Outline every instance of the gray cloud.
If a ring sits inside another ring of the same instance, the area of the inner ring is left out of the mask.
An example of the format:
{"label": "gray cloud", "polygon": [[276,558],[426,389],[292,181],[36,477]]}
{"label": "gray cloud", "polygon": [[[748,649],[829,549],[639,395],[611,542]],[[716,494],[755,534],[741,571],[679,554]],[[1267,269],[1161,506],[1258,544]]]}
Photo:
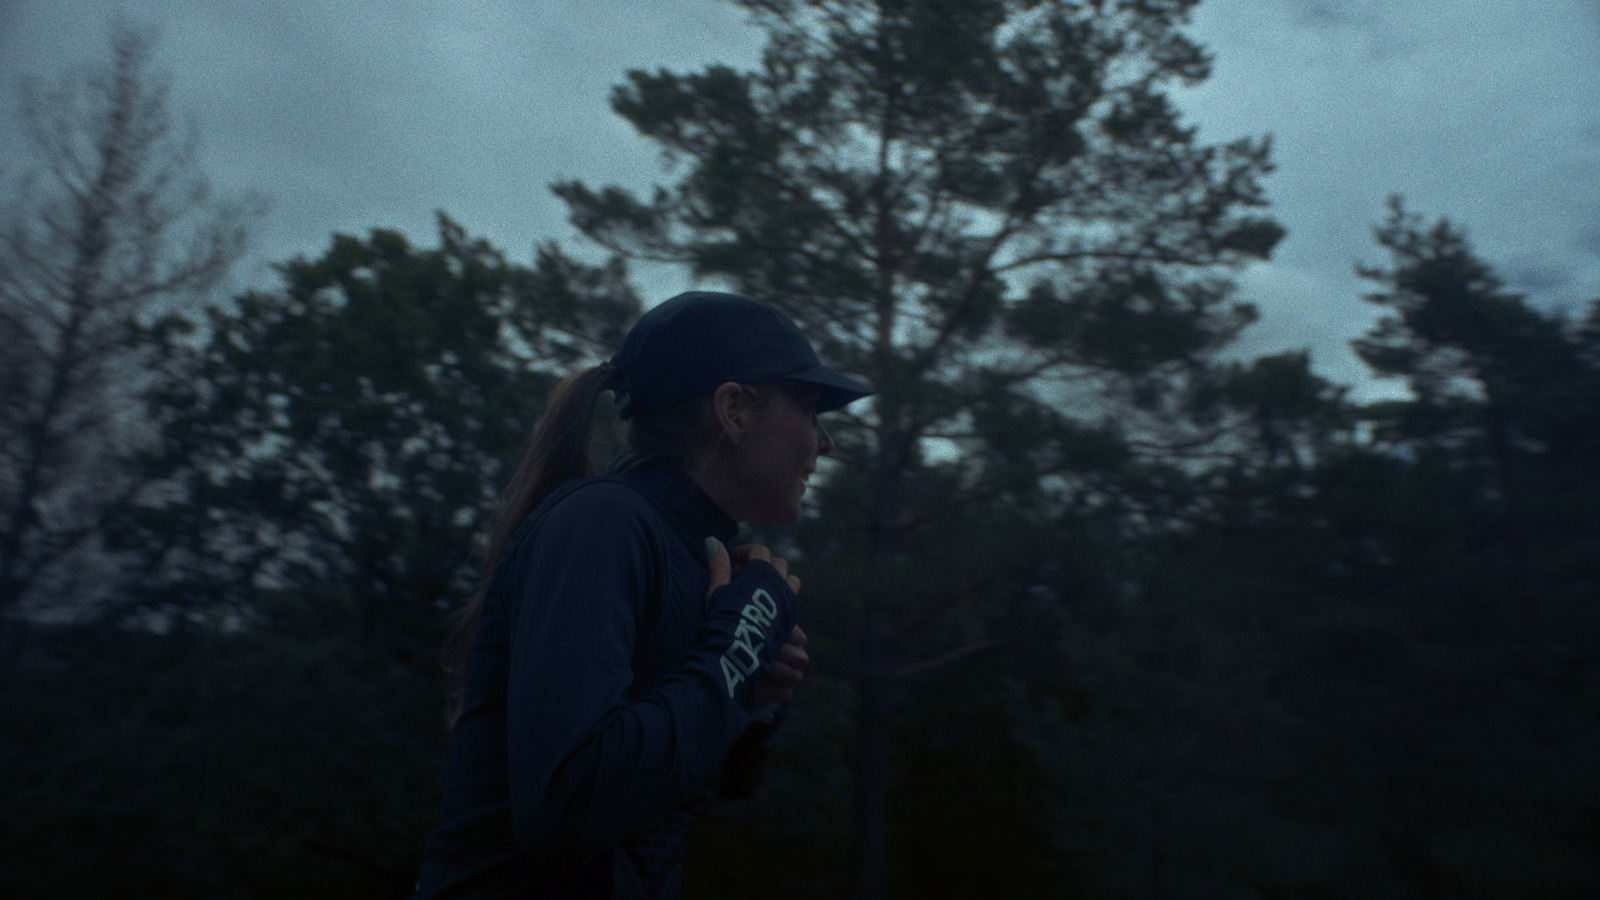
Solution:
{"label": "gray cloud", "polygon": [[1263,307],[1264,320],[1244,342],[1248,352],[1309,344],[1324,373],[1348,380],[1363,374],[1344,342],[1365,329],[1377,310],[1358,298],[1370,287],[1352,274],[1355,261],[1379,262],[1369,227],[1384,216],[1384,197],[1399,192],[1415,212],[1465,225],[1479,252],[1502,269],[1502,275],[1545,308],[1569,307],[1600,294],[1600,255],[1580,246],[1586,224],[1600,220],[1600,153],[1583,135],[1600,117],[1595,60],[1600,58],[1600,22],[1580,0],[1534,4],[1481,0],[1253,3],[1248,0],[1213,0],[1199,9],[1195,31],[1218,56],[1212,80],[1183,98],[1207,140],[1269,131],[1279,168],[1270,183],[1275,212],[1290,230],[1274,261],[1245,277],[1240,293]]}
{"label": "gray cloud", "polygon": [[[572,236],[547,183],[566,176],[644,188],[659,176],[659,158],[609,111],[607,96],[628,68],[694,69],[716,60],[747,67],[761,43],[730,4],[693,0],[666,4],[634,0],[503,0],[433,4],[210,2],[153,0],[131,7],[108,0],[0,2],[0,147],[6,175],[19,166],[12,86],[23,73],[52,73],[99,58],[109,17],[120,7],[161,28],[161,63],[173,72],[174,107],[197,116],[205,141],[203,162],[221,191],[259,189],[274,201],[246,282],[268,284],[270,263],[322,250],[330,234],[393,226],[429,243],[437,208],[523,259],[537,241]],[[1345,343],[1368,327],[1373,315],[1352,265],[1378,259],[1369,235],[1389,193],[1400,192],[1417,212],[1459,221],[1508,281],[1544,307],[1571,306],[1600,294],[1600,92],[1600,16],[1591,0],[1208,0],[1196,12],[1193,32],[1216,56],[1212,80],[1178,97],[1206,142],[1271,133],[1279,169],[1268,182],[1274,212],[1290,231],[1274,261],[1245,272],[1239,292],[1265,312],[1239,350],[1244,354],[1310,345],[1322,372],[1348,382],[1364,375]],[[683,283],[680,275],[643,269],[646,296],[663,296]]]}

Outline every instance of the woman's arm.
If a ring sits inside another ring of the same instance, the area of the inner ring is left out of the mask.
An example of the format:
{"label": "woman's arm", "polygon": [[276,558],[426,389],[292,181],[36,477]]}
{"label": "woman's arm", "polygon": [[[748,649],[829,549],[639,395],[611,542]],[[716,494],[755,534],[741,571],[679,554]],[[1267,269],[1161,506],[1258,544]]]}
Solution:
{"label": "woman's arm", "polygon": [[754,562],[708,599],[706,617],[690,651],[649,693],[629,703],[637,630],[665,551],[647,500],[625,485],[598,481],[573,493],[547,511],[516,565],[507,715],[509,768],[513,824],[519,845],[551,866],[576,866],[655,823],[691,795],[749,724],[758,685],[795,621],[795,598],[784,578],[766,562]]}

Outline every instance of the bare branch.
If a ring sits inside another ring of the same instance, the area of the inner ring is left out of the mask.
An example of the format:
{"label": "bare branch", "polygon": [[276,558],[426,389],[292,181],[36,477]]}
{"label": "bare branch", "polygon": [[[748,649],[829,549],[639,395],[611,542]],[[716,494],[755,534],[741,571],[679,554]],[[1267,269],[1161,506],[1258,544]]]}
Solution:
{"label": "bare branch", "polygon": [[111,30],[109,61],[49,86],[27,82],[22,97],[23,130],[35,161],[0,227],[0,362],[9,395],[0,407],[0,441],[8,450],[0,459],[0,619],[17,609],[35,585],[62,578],[76,561],[98,553],[108,511],[138,491],[141,482],[132,461],[147,433],[139,413],[156,377],[139,327],[170,313],[192,313],[245,251],[247,220],[260,209],[258,203],[210,201],[205,179],[195,167],[197,141],[192,130],[180,135],[173,132],[164,77],[152,70],[154,35],[119,23]]}
{"label": "bare branch", "polygon": [[892,680],[897,682],[907,678],[933,670],[957,661],[978,652],[1000,646],[1005,642],[999,639],[982,639],[964,645],[937,657],[902,667],[894,672]]}
{"label": "bare branch", "polygon": [[997,273],[1029,267],[1048,262],[1066,263],[1089,259],[1112,259],[1128,261],[1186,265],[1198,267],[1208,265],[1211,261],[1168,252],[1156,251],[1081,250],[1077,251],[1046,252],[1027,255],[995,267],[993,271]]}

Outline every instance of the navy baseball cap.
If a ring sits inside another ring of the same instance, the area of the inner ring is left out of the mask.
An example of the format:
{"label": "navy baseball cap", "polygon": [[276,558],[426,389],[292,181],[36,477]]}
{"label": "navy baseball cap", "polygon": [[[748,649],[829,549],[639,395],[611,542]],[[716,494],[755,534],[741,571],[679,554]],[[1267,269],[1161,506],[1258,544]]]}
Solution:
{"label": "navy baseball cap", "polygon": [[710,392],[728,381],[748,383],[783,379],[820,388],[819,412],[835,409],[875,392],[866,384],[829,369],[821,363],[809,341],[786,315],[771,307],[737,294],[697,291],[680,294],[647,311],[629,331],[612,362],[627,379],[626,389],[618,393],[617,406],[621,418],[665,403]]}

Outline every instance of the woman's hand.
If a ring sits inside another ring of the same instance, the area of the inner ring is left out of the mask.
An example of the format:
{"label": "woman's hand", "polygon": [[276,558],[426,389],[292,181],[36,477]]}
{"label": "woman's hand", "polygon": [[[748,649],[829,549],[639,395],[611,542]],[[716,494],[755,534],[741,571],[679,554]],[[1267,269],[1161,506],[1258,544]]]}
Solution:
{"label": "woman's hand", "polygon": [[795,689],[803,678],[803,672],[809,662],[809,657],[804,648],[808,638],[798,624],[792,630],[787,640],[776,653],[772,667],[758,684],[756,699],[758,705],[778,703],[785,704],[791,701]]}
{"label": "woman's hand", "polygon": [[[758,704],[783,704],[791,701],[795,687],[803,680],[803,673],[810,660],[805,648],[808,639],[798,624],[791,631],[786,641],[775,653],[773,665],[758,684],[756,700]],[[715,542],[715,549],[708,558],[710,581],[706,598],[736,577],[750,560],[766,560],[786,581],[797,595],[802,585],[798,577],[788,573],[787,562],[781,558],[772,556],[769,549],[762,545],[741,545],[733,548],[732,554],[719,542],[708,538],[708,550]]]}
{"label": "woman's hand", "polygon": [[773,556],[767,546],[756,544],[739,545],[733,548],[731,556],[727,548],[713,538],[707,538],[708,551],[715,545],[715,550],[708,555],[708,565],[710,580],[706,595],[707,602],[713,593],[739,575],[750,560],[765,560],[787,581],[791,590],[798,596],[802,582],[797,577],[788,573],[787,563],[783,558]]}

